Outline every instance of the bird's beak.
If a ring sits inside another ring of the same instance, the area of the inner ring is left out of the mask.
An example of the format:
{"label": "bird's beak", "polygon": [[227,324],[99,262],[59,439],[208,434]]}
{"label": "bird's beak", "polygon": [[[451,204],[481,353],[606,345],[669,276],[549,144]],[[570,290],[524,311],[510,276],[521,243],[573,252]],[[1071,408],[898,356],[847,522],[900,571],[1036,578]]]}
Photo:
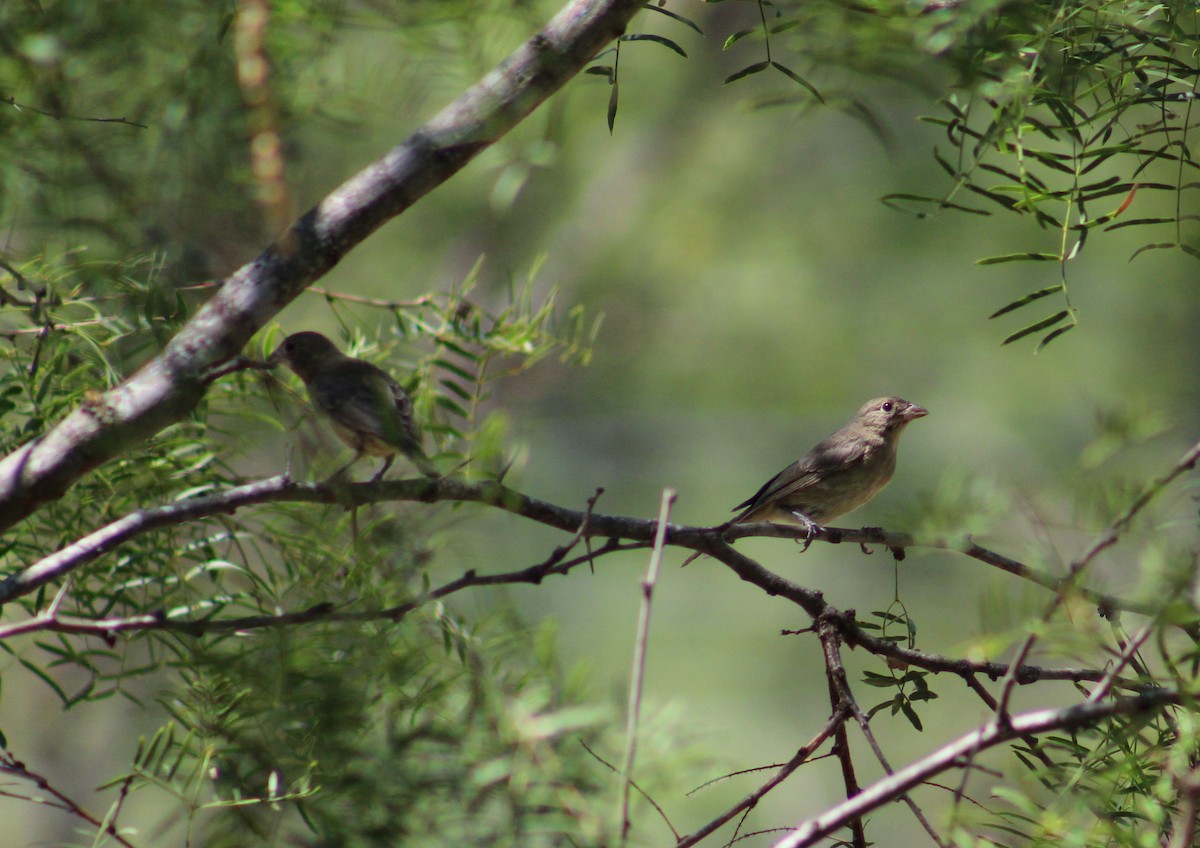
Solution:
{"label": "bird's beak", "polygon": [[266,364],[268,368],[274,368],[283,363],[284,357],[284,350],[282,345],[270,354],[266,360]]}
{"label": "bird's beak", "polygon": [[908,407],[904,412],[902,418],[907,422],[918,418],[928,416],[928,410],[919,405],[910,403]]}

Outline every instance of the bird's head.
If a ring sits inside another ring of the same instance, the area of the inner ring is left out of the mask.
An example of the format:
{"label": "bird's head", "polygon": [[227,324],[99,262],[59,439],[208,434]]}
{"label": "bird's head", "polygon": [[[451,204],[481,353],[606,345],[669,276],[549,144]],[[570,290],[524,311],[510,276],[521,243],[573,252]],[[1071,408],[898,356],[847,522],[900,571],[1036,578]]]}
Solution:
{"label": "bird's head", "polygon": [[306,331],[289,335],[270,356],[267,361],[271,368],[283,363],[291,368],[302,379],[307,380],[325,366],[336,362],[344,356],[331,341],[319,333]]}
{"label": "bird's head", "polygon": [[884,397],[870,400],[861,407],[854,419],[855,424],[871,431],[886,435],[897,434],[911,421],[927,415],[928,411],[923,407],[897,397]]}

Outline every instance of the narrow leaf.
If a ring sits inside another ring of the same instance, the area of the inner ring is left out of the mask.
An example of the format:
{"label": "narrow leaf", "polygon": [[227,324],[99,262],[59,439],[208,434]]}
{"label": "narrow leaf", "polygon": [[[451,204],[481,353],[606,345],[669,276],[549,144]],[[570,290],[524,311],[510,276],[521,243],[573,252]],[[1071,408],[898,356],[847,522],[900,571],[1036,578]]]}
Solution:
{"label": "narrow leaf", "polygon": [[738,31],[730,35],[723,44],[723,50],[727,50],[735,43],[745,37],[757,31],[756,28],[751,28]]}
{"label": "narrow leaf", "polygon": [[687,54],[677,43],[665,37],[653,34],[633,34],[620,37],[624,41],[648,41],[660,44],[672,50],[681,56],[686,58]]}
{"label": "narrow leaf", "polygon": [[616,80],[613,79],[607,113],[607,121],[610,134],[613,132],[617,112],[619,85]]}
{"label": "narrow leaf", "polygon": [[974,263],[981,266],[998,264],[1015,261],[1059,261],[1060,257],[1056,254],[1035,252],[1028,252],[1024,253],[1017,253],[987,257],[978,260]]}
{"label": "narrow leaf", "polygon": [[1139,248],[1131,255],[1130,260],[1131,261],[1142,253],[1149,250],[1168,249],[1173,249],[1179,247],[1178,243],[1170,242],[1163,243],[1158,243],[1146,244]]}
{"label": "narrow leaf", "polygon": [[1035,352],[1041,351],[1044,348],[1054,339],[1077,326],[1076,322],[1069,323],[1052,331],[1043,338],[1039,344]]}
{"label": "narrow leaf", "polygon": [[725,79],[724,83],[727,84],[750,75],[758,73],[769,67],[770,63],[763,61],[751,65],[731,75]]}
{"label": "narrow leaf", "polygon": [[817,100],[823,104],[825,103],[824,99],[817,89],[804,79],[790,69],[778,62],[772,61],[771,64],[774,68],[810,92]]}
{"label": "narrow leaf", "polygon": [[1010,335],[1001,342],[1002,346],[1007,345],[1029,335],[1050,327],[1060,322],[1069,316],[1068,310],[1063,310],[1058,313],[1028,326]]}
{"label": "narrow leaf", "polygon": [[1010,303],[988,316],[989,320],[995,318],[1013,311],[1037,300],[1062,290],[1063,284],[1058,284],[1030,293],[1019,299]]}
{"label": "narrow leaf", "polygon": [[644,3],[643,8],[660,13],[682,23],[691,28],[701,35],[703,35],[702,29],[693,21],[683,16],[652,3]]}

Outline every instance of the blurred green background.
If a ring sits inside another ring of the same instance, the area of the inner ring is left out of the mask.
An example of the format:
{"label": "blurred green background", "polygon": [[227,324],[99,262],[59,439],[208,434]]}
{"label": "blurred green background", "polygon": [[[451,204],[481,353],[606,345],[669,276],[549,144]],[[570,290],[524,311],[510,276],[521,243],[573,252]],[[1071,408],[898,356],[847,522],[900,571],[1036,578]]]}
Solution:
{"label": "blurred green background", "polygon": [[[986,317],[1021,294],[1058,282],[1055,263],[978,266],[974,260],[1001,252],[1058,249],[1058,234],[1014,216],[909,215],[887,208],[879,197],[894,192],[942,194],[948,183],[930,153],[944,136],[917,117],[940,112],[932,93],[951,81],[947,71],[913,53],[910,84],[818,66],[801,71],[821,90],[856,97],[873,109],[885,136],[838,108],[755,107],[758,100],[796,87],[763,74],[723,86],[725,76],[757,58],[762,45],[749,39],[723,52],[722,36],[757,20],[751,5],[671,4],[705,28],[705,38],[644,12],[634,27],[669,34],[689,51],[686,60],[652,43],[622,47],[620,109],[611,135],[604,119],[610,88],[601,76],[580,76],[507,139],[366,242],[319,284],[328,290],[401,300],[453,286],[484,256],[476,299],[496,309],[538,263],[534,289],[604,318],[589,368],[547,362],[496,386],[491,405],[507,414],[523,459],[507,481],[530,495],[578,509],[601,486],[600,512],[650,518],[667,487],[678,491],[674,521],[715,525],[771,475],[841,425],[866,398],[893,393],[925,405],[931,414],[907,430],[896,476],[885,494],[840,524],[973,534],[985,546],[1057,570],[1100,528],[1108,485],[1163,472],[1197,435],[1199,351],[1195,261],[1163,250],[1128,260],[1148,236],[1128,230],[1094,234],[1067,278],[1082,325],[1035,355],[1033,339],[1002,348],[999,341],[1034,316]],[[655,595],[647,677],[647,722],[685,738],[699,753],[692,786],[729,771],[785,761],[820,728],[830,706],[816,639],[779,633],[807,624],[791,605],[765,596],[709,559],[681,571],[672,552]],[[517,44],[553,3],[529,9],[529,27],[502,17],[335,29],[323,58],[306,70],[313,105],[289,129],[289,175],[301,210],[397,143]],[[532,587],[463,593],[450,603],[476,616],[513,601],[532,627],[554,620],[564,662],[584,668],[597,698],[623,704],[646,554],[606,557],[595,568]],[[918,628],[918,646],[949,655],[993,656],[1043,594],[964,557],[914,549],[900,567],[900,594]],[[30,758],[90,763],[74,779],[87,790],[132,752],[107,748],[108,729],[137,714],[113,700],[44,722],[56,702],[37,680],[11,671],[4,678],[5,730]],[[863,618],[894,600],[894,563],[885,552],[817,544],[804,554],[785,540],[746,540],[738,548]],[[434,576],[512,569],[541,561],[564,538],[509,516],[470,507],[443,522]],[[987,715],[958,679],[934,680],[942,699],[926,708],[924,735],[885,713],[876,718],[894,765],[929,751]],[[753,815],[755,827],[787,826],[836,801],[842,789],[835,760],[807,766]],[[218,277],[253,257],[264,241],[208,220],[193,221],[180,206],[178,230],[221,234],[203,247]],[[764,781],[751,774],[686,797],[656,797],[683,831]],[[1098,467],[1086,467],[1083,453],[1121,416],[1160,421],[1151,438],[1124,443]],[[340,328],[322,296],[304,295],[278,317],[284,331]],[[1094,577],[1107,589],[1137,596],[1149,578],[1114,554]],[[52,840],[61,817],[39,820],[15,802],[20,824],[0,845]],[[906,810],[885,810],[892,846],[926,844]],[[286,446],[275,441],[258,454],[257,470],[269,474],[286,463]],[[667,844],[670,833],[650,822],[637,834],[644,844]],[[877,774],[859,737],[852,736],[865,784]],[[874,662],[847,652],[853,682]],[[387,316],[363,309],[355,313],[389,331]],[[1185,493],[1174,492],[1173,510],[1195,510]],[[1018,706],[1045,705],[1045,686]],[[920,798],[936,810],[943,799],[928,789]]]}

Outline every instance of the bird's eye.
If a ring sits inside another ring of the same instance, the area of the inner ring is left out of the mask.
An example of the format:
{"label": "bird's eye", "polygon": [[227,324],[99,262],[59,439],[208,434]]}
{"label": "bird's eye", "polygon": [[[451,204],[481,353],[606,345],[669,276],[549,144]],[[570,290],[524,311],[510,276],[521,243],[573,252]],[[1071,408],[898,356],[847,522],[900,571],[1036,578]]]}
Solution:
{"label": "bird's eye", "polygon": [[887,401],[882,404],[881,408],[884,412],[888,412],[890,413],[893,409],[893,404],[891,401]]}

